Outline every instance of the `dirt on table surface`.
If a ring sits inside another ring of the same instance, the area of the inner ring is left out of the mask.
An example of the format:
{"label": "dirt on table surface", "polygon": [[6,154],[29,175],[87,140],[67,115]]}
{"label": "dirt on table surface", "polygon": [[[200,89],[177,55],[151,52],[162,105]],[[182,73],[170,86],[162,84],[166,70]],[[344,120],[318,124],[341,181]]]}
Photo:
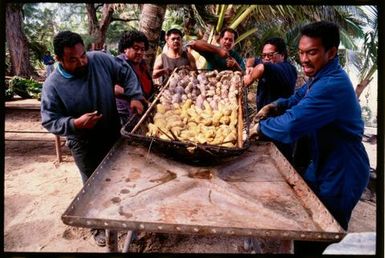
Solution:
{"label": "dirt on table surface", "polygon": [[[108,248],[97,246],[89,229],[68,226],[62,222],[61,216],[82,187],[81,178],[68,148],[62,144],[62,163],[57,162],[53,135],[47,134],[5,133],[5,145],[4,202],[4,252],[84,252],[101,253],[108,252]],[[261,239],[254,239],[254,248],[249,248],[245,243],[246,237],[207,236],[162,234],[158,233],[137,232],[136,237],[130,245],[129,252],[189,253],[289,253],[293,251],[284,242]],[[376,231],[376,202],[375,193],[367,190],[353,212],[349,227],[349,232],[371,232]],[[5,118],[5,130],[38,130],[45,131],[40,124],[40,113],[31,111],[7,110]],[[119,248],[123,247],[126,232],[120,232]]]}

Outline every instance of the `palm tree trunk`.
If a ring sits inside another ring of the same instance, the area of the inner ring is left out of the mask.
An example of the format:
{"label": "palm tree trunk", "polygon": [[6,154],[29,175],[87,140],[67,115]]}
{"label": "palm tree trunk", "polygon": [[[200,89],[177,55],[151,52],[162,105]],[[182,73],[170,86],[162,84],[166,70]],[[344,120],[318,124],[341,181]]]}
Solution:
{"label": "palm tree trunk", "polygon": [[28,77],[36,74],[35,70],[32,66],[30,62],[30,55],[29,51],[28,42],[23,30],[23,21],[22,8],[23,4],[10,3],[6,5],[6,40],[10,55],[11,68],[10,71],[12,75],[15,75]]}
{"label": "palm tree trunk", "polygon": [[148,66],[151,70],[152,75],[152,68],[156,57],[157,49],[159,42],[160,33],[162,28],[162,24],[164,20],[166,9],[166,5],[143,4],[139,24],[139,30],[143,32],[146,36],[149,42],[149,48],[146,52],[144,58]]}

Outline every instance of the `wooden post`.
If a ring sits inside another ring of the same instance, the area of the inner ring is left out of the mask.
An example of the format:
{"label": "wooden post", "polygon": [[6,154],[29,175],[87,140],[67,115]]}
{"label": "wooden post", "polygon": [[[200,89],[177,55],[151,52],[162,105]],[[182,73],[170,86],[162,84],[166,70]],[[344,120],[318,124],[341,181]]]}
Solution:
{"label": "wooden post", "polygon": [[62,162],[61,147],[60,137],[59,135],[55,135],[55,144],[57,159],[59,163]]}

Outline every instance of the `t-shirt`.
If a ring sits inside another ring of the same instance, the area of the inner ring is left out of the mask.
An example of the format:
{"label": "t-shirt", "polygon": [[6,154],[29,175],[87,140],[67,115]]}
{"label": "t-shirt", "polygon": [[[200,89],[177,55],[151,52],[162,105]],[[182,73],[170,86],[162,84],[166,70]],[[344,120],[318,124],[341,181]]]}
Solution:
{"label": "t-shirt", "polygon": [[[162,53],[161,56],[162,64],[163,68],[167,68],[173,70],[177,67],[190,65],[190,64],[187,53],[186,51],[182,51],[181,56],[177,58],[172,58],[168,57],[165,53]],[[168,78],[168,76],[164,75],[161,78],[161,83],[164,83]]]}
{"label": "t-shirt", "polygon": [[262,78],[258,81],[256,100],[257,106],[257,110],[259,110],[264,106],[280,98],[288,98],[293,94],[297,78],[297,72],[295,67],[287,61],[279,63],[264,63],[264,72]]}
{"label": "t-shirt", "polygon": [[50,65],[54,64],[54,60],[52,56],[48,55],[44,55],[43,57],[43,61],[44,65]]}
{"label": "t-shirt", "polygon": [[[210,70],[216,70],[220,71],[227,70],[232,70],[231,68],[227,67],[226,62],[227,58],[223,58],[216,54],[209,52],[198,52],[206,59],[207,63],[207,69]],[[238,53],[233,50],[230,50],[229,55],[234,58],[243,70],[245,70],[245,65],[243,60]]]}

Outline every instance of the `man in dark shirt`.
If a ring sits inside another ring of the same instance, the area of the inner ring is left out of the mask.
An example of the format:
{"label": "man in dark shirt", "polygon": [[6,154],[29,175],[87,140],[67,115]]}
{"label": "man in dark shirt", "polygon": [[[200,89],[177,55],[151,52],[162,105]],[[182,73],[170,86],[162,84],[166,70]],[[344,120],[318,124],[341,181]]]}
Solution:
{"label": "man in dark shirt", "polygon": [[247,86],[251,85],[255,80],[259,80],[257,90],[257,109],[258,111],[264,106],[282,97],[287,98],[293,94],[297,77],[297,72],[295,67],[287,61],[288,55],[285,42],[282,38],[275,37],[269,39],[264,42],[262,50],[261,59],[255,59],[252,69],[247,68],[248,73],[244,78],[244,85]]}
{"label": "man in dark shirt", "polygon": [[54,64],[55,62],[52,56],[51,55],[50,51],[47,51],[43,57],[42,59],[44,64],[46,67],[46,77],[47,77],[51,74],[54,69]]}
{"label": "man in dark shirt", "polygon": [[220,71],[225,70],[236,70],[241,71],[245,70],[245,66],[243,60],[238,53],[233,50],[238,34],[236,31],[230,28],[226,28],[221,31],[220,36],[219,43],[219,47],[208,43],[203,40],[197,40],[191,41],[188,45],[192,49],[196,51],[206,59],[207,63],[207,70],[216,70]]}
{"label": "man in dark shirt", "polygon": [[[297,77],[297,72],[294,66],[287,61],[288,54],[285,42],[282,38],[275,37],[269,39],[264,42],[262,50],[261,59],[255,59],[253,67],[248,67],[247,72],[248,74],[244,76],[244,86],[250,86],[255,80],[259,80],[258,82],[256,98],[257,111],[261,110],[266,105],[280,98],[287,98],[293,94]],[[291,162],[293,161],[293,152],[294,144],[286,144],[275,141],[275,144],[285,157]],[[250,65],[250,60],[248,60],[248,65]]]}

